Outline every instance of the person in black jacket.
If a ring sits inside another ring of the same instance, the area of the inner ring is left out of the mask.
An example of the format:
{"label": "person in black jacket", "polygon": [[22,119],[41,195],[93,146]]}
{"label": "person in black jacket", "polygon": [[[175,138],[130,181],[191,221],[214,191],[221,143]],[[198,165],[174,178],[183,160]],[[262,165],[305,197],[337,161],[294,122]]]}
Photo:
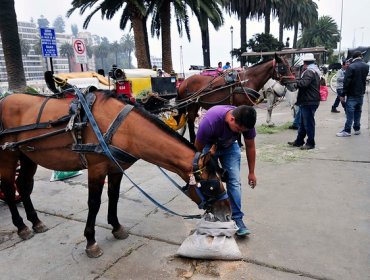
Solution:
{"label": "person in black jacket", "polygon": [[[296,140],[288,143],[290,145],[296,147],[300,147],[304,150],[315,149],[315,113],[320,103],[320,76],[321,72],[315,63],[315,59],[313,53],[306,53],[303,58],[304,65],[302,74],[300,79],[297,79],[298,94],[296,103],[299,107],[301,112],[301,123],[299,127],[297,135]],[[305,144],[305,139],[306,135],[308,137]]]}
{"label": "person in black jacket", "polygon": [[353,53],[353,59],[351,64],[348,67],[345,74],[343,85],[343,93],[340,99],[346,102],[346,120],[343,131],[337,133],[336,136],[341,137],[346,137],[351,136],[351,127],[353,123],[354,134],[359,136],[360,132],[361,123],[360,125],[363,101],[366,88],[366,78],[369,72],[369,65],[364,62],[362,58],[362,54],[359,50]]}

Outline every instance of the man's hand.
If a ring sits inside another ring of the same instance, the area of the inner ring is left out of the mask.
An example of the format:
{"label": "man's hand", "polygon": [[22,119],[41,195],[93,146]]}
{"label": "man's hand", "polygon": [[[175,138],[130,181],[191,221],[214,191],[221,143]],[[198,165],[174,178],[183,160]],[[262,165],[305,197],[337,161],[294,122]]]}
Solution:
{"label": "man's hand", "polygon": [[256,184],[257,186],[257,181],[256,177],[254,173],[250,173],[248,176],[248,183],[251,187],[252,189],[255,188]]}

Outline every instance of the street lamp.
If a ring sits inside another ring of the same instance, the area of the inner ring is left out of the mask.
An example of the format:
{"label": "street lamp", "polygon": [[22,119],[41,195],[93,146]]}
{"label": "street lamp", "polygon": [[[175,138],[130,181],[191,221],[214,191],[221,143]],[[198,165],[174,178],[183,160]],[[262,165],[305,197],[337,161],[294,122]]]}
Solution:
{"label": "street lamp", "polygon": [[232,53],[233,49],[233,26],[230,27],[231,37],[231,66],[233,69],[233,57]]}

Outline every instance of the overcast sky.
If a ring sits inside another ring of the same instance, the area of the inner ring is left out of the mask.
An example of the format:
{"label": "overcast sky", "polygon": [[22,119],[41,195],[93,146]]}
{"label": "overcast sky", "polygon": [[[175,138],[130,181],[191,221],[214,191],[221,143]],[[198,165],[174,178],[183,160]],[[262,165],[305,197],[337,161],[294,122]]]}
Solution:
{"label": "overcast sky", "polygon": [[[337,23],[340,30],[341,14],[341,3],[343,2],[342,33],[341,51],[354,46],[370,46],[370,0],[314,0],[319,5],[319,16],[326,15],[331,16]],[[66,24],[66,32],[71,33],[71,24],[78,24],[79,31],[83,31],[82,26],[84,20],[89,13],[88,10],[82,17],[77,11],[69,18],[65,18],[66,13],[71,5],[72,0],[60,0],[56,1],[44,0],[15,0],[15,7],[18,21],[28,21],[32,18],[36,21],[42,15],[48,19],[51,25],[56,17],[60,15],[64,17]],[[175,71],[182,72],[180,65],[181,61],[181,52],[183,59],[183,67],[186,71],[190,65],[203,65],[200,31],[196,18],[192,17],[190,21],[191,39],[189,43],[186,38],[179,38],[176,27],[172,26],[172,57]],[[230,54],[231,46],[231,37],[230,26],[233,26],[233,48],[240,47],[240,25],[235,17],[230,17],[225,14],[225,25],[217,31],[210,27],[210,41],[211,47],[210,52],[212,65],[216,66],[218,61],[226,62],[231,60]],[[129,33],[128,29],[123,31],[119,29],[119,12],[111,21],[103,20],[98,12],[93,18],[87,30],[93,34],[108,38],[110,42],[121,39],[122,35]],[[247,26],[248,39],[254,34],[264,32],[264,22],[248,21]],[[156,39],[150,39],[151,56],[161,57],[161,51],[160,40]],[[271,27],[271,34],[278,38],[278,21],[273,21]],[[285,31],[284,36],[284,42],[287,36],[292,38],[292,31]],[[234,58],[234,66],[239,65]]]}

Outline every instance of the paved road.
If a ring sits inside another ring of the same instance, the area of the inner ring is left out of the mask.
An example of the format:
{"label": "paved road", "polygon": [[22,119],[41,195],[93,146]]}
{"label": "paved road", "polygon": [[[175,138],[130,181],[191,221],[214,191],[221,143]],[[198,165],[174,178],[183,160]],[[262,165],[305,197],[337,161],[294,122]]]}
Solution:
{"label": "paved road", "polygon": [[[124,179],[119,202],[119,217],[122,224],[129,228],[130,234],[128,239],[119,241],[114,239],[106,222],[107,210],[107,195],[104,191],[102,204],[97,220],[96,237],[105,254],[97,259],[88,259],[84,251],[86,243],[83,234],[87,212],[87,183],[86,174],[61,182],[49,182],[51,171],[39,167],[37,174],[33,200],[41,218],[51,228],[47,232],[35,235],[31,240],[23,241],[17,236],[6,205],[0,201],[0,279],[203,279],[254,279],[258,280],[323,279],[350,279],[357,280],[370,279],[370,156],[368,110],[368,98],[364,107],[361,135],[338,139],[335,135],[344,125],[344,113],[332,114],[329,110],[335,96],[330,92],[329,100],[321,104],[317,113],[317,148],[308,152],[286,146],[286,142],[294,139],[296,131],[286,130],[273,134],[258,134],[257,139],[258,155],[257,166],[258,186],[253,190],[246,187],[247,171],[245,155],[243,155],[243,209],[246,214],[246,222],[253,232],[248,239],[236,239],[244,258],[240,261],[208,261],[184,259],[175,256],[178,247],[195,227],[195,221],[172,216],[155,207]],[[172,187],[154,166],[140,161],[128,171],[129,175],[157,199],[165,203],[170,208],[180,213],[193,214],[201,213],[191,201]],[[273,120],[278,126],[292,120],[292,116],[287,105],[283,102],[274,110]],[[258,125],[265,121],[265,111],[258,109]]]}

